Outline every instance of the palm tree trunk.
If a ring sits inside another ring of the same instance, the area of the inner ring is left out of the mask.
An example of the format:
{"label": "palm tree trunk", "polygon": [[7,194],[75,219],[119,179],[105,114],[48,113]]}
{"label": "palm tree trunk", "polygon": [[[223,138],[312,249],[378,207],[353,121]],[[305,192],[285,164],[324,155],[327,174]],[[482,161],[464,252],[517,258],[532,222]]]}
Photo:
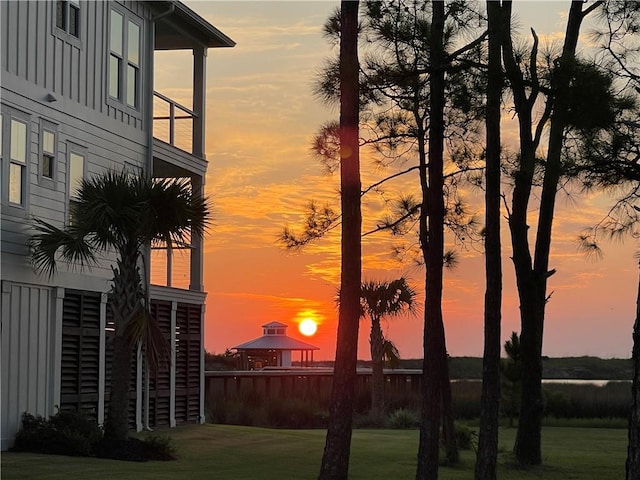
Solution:
{"label": "palm tree trunk", "polygon": [[114,441],[123,441],[127,439],[132,359],[132,345],[127,331],[130,323],[134,317],[141,309],[141,281],[137,264],[137,248],[127,253],[121,253],[117,266],[113,271],[114,275],[112,288],[111,305],[115,326],[113,345],[112,382],[111,381],[109,408],[105,424],[105,438]]}
{"label": "palm tree trunk", "polygon": [[633,369],[632,392],[632,399],[628,430],[628,448],[626,464],[626,480],[635,480],[640,478],[640,276],[639,278],[636,315],[633,330],[633,346],[632,355]]}
{"label": "palm tree trunk", "polygon": [[359,1],[342,0],[341,6],[340,75],[340,104],[341,185],[342,227],[341,252],[341,282],[336,354],[327,435],[319,476],[319,480],[346,480],[348,476],[353,409],[353,399],[355,390],[361,283],[361,212],[360,197],[361,189],[359,159],[359,69],[357,43]]}
{"label": "palm tree trunk", "polygon": [[500,392],[500,351],[502,283],[500,228],[500,109],[502,85],[501,50],[501,2],[486,0],[489,36],[489,64],[487,94],[486,133],[486,185],[485,200],[486,210],[485,263],[486,285],[484,313],[484,336],[483,377],[481,403],[480,430],[475,470],[475,480],[496,480]]}
{"label": "palm tree trunk", "polygon": [[[449,374],[449,368],[448,359],[445,348],[443,356],[444,358],[441,377],[442,387],[442,441],[444,445],[445,455],[445,461],[450,465],[459,462],[459,453],[455,431],[455,417],[453,407],[453,399]],[[442,331],[444,345],[444,328]]]}
{"label": "palm tree trunk", "polygon": [[384,346],[384,340],[379,319],[372,319],[372,324],[370,336],[370,343],[372,363],[372,396],[371,415],[373,420],[378,423],[383,420],[384,412],[384,370],[383,366]]}
{"label": "palm tree trunk", "polygon": [[109,407],[107,417],[105,424],[105,439],[112,440],[117,442],[126,441],[128,434],[128,417],[130,394],[131,372],[131,363],[132,353],[127,340],[124,336],[115,336],[113,342],[113,348],[112,379],[116,380],[111,382]]}

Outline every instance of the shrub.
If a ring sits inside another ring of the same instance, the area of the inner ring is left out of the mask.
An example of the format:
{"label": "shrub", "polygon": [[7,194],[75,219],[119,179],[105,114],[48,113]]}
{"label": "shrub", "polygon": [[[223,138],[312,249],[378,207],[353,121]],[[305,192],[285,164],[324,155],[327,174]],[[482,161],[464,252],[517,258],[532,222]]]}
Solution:
{"label": "shrub", "polygon": [[22,429],[17,433],[14,447],[14,451],[27,451],[37,453],[53,454],[75,456],[88,456],[92,454],[94,445],[102,439],[102,431],[95,420],[82,412],[59,412],[48,419],[39,416],[34,416],[26,412],[23,416]]}
{"label": "shrub", "polygon": [[567,396],[561,392],[557,391],[551,391],[544,388],[543,393],[545,401],[545,414],[550,415],[556,418],[571,418],[573,409],[572,408],[571,402]]}
{"label": "shrub", "polygon": [[355,412],[353,419],[353,428],[383,428],[385,425],[385,420],[379,416],[375,415],[370,411],[362,413]]}
{"label": "shrub", "polygon": [[472,450],[477,451],[477,446],[478,436],[477,432],[471,429],[467,426],[459,423],[455,423],[454,428],[456,439],[457,445],[460,449],[465,450]]}
{"label": "shrub", "polygon": [[325,427],[327,424],[327,419],[328,415],[323,411],[319,410],[318,406],[311,402],[296,398],[288,398],[281,401],[269,401],[266,406],[267,410],[268,426],[291,428],[308,428]]}
{"label": "shrub", "polygon": [[419,417],[418,413],[413,410],[401,408],[394,411],[389,415],[389,419],[388,423],[390,428],[403,429],[415,427],[419,426]]}
{"label": "shrub", "polygon": [[174,441],[170,436],[153,434],[143,439],[144,444],[145,443],[150,456],[149,460],[155,460],[168,461],[177,459],[177,449]]}
{"label": "shrub", "polygon": [[105,458],[120,460],[142,462],[151,461],[171,461],[177,459],[175,443],[170,437],[158,435],[150,435],[144,439],[130,438],[123,442],[104,439],[95,446],[96,457]]}

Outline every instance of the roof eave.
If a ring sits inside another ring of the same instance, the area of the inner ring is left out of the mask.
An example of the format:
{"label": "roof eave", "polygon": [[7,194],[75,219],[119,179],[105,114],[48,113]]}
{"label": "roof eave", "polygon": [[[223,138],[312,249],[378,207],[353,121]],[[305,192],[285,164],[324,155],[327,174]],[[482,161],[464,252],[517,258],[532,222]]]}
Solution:
{"label": "roof eave", "polygon": [[202,17],[188,7],[180,1],[176,1],[174,2],[176,10],[186,17],[192,24],[208,36],[210,40],[208,47],[234,47],[237,43]]}

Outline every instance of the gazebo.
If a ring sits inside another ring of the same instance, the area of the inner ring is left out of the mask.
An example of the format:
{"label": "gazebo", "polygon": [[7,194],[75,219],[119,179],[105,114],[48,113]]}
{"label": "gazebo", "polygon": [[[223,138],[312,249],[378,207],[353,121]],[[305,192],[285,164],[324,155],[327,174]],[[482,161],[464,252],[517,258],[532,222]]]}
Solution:
{"label": "gazebo", "polygon": [[319,347],[297,340],[286,335],[287,325],[279,322],[274,321],[263,325],[263,336],[234,347],[240,355],[241,361],[241,368],[245,370],[251,370],[260,369],[266,367],[292,367],[292,352],[296,351],[300,351],[300,363],[304,366],[309,366],[309,362],[313,362],[313,350],[319,350]]}

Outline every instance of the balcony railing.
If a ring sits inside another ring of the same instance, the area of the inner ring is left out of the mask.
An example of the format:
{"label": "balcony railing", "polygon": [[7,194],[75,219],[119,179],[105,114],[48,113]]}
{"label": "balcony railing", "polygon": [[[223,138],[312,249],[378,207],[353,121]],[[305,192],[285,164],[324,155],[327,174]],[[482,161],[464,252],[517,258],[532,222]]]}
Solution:
{"label": "balcony railing", "polygon": [[154,92],[154,104],[153,131],[154,137],[180,149],[189,153],[193,153],[194,120],[197,118],[197,114],[183,105],[157,92]]}
{"label": "balcony railing", "polygon": [[170,247],[157,245],[159,246],[152,246],[151,255],[151,284],[161,286],[172,287],[182,289],[189,289],[191,278],[191,248],[187,246],[185,247]]}

